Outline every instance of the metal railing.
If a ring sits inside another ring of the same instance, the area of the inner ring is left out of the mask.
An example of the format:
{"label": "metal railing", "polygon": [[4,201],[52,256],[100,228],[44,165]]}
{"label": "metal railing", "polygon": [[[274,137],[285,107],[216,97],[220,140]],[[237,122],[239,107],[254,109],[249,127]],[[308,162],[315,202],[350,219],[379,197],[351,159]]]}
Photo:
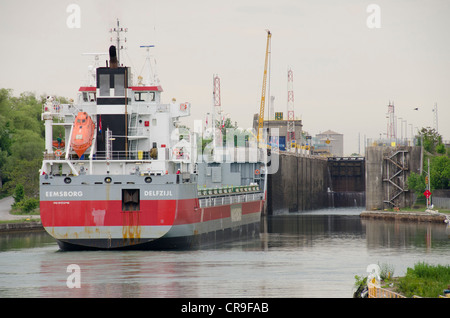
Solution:
{"label": "metal railing", "polygon": [[375,285],[369,283],[368,286],[368,298],[406,298],[406,297],[398,293],[389,290],[384,288],[379,287]]}
{"label": "metal railing", "polygon": [[366,141],[366,147],[374,146],[383,147],[389,147],[410,146],[418,146],[419,144],[419,139],[415,137],[416,138],[390,139],[376,139],[368,138]]}
{"label": "metal railing", "polygon": [[199,199],[199,204],[200,208],[210,207],[214,206],[227,205],[237,203],[249,202],[254,201],[260,200],[264,197],[262,193],[250,193],[248,194],[243,194],[226,196],[218,197],[211,197]]}

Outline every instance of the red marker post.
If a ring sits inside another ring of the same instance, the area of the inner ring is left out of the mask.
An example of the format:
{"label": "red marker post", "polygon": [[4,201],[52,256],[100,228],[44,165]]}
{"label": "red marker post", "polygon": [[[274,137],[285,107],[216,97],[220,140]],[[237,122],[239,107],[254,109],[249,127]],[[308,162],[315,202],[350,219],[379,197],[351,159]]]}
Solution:
{"label": "red marker post", "polygon": [[430,205],[429,203],[429,199],[432,193],[431,193],[428,189],[423,192],[425,193],[423,193],[427,200],[427,209],[428,209]]}

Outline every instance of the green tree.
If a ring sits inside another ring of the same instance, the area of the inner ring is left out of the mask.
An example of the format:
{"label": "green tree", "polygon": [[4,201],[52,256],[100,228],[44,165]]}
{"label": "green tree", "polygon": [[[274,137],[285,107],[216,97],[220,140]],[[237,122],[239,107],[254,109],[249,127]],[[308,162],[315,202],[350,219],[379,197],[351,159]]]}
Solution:
{"label": "green tree", "polygon": [[430,181],[432,189],[450,189],[450,158],[446,156],[436,156],[431,159],[430,168]]}
{"label": "green tree", "polygon": [[39,169],[41,168],[42,160],[42,155],[44,148],[44,139],[38,134],[29,130],[21,130],[20,135],[16,134],[13,139],[13,143],[11,147],[11,155],[8,157],[4,166],[4,173],[8,179],[5,185],[6,190],[11,191],[19,184],[24,185],[26,196],[37,196],[39,189]]}
{"label": "green tree", "polygon": [[424,192],[426,188],[425,180],[425,176],[423,173],[422,175],[412,172],[409,176],[407,180],[408,189],[414,191],[412,192],[416,193],[417,197],[420,198],[424,197],[423,192]]}
{"label": "green tree", "polygon": [[44,97],[36,98],[34,94],[28,92],[22,93],[17,97],[13,96],[12,90],[2,88],[0,91],[0,176],[3,186],[1,190],[4,193],[13,194],[18,184],[23,185],[25,196],[33,197],[37,195],[39,190],[38,176],[42,161],[42,154],[44,147],[44,126],[41,120],[42,104]]}
{"label": "green tree", "polygon": [[5,187],[8,192],[11,192],[14,188],[16,184],[20,183],[24,185],[26,195],[31,197],[39,195],[39,169],[41,168],[42,160],[41,158],[36,158],[30,161],[26,160],[19,160],[15,166],[9,166],[9,170],[7,171],[7,175],[9,180],[5,183]]}
{"label": "green tree", "polygon": [[27,213],[31,212],[37,208],[39,207],[39,200],[35,198],[26,198],[18,204],[18,209],[19,207],[21,211]]}
{"label": "green tree", "polygon": [[14,191],[13,197],[16,205],[24,199],[25,195],[25,193],[24,188],[22,184],[17,184]]}
{"label": "green tree", "polygon": [[436,146],[436,153],[440,154],[444,154],[446,153],[446,149],[444,144],[440,144]]}
{"label": "green tree", "polygon": [[16,134],[13,139],[13,143],[11,147],[11,160],[31,160],[37,158],[41,158],[44,150],[44,139],[37,133],[33,131],[27,130],[21,130],[20,134]]}
{"label": "green tree", "polygon": [[436,147],[437,146],[441,144],[442,144],[442,138],[434,128],[426,127],[428,128],[422,128],[419,133],[419,145],[421,145],[422,140],[424,149],[430,153],[435,153]]}

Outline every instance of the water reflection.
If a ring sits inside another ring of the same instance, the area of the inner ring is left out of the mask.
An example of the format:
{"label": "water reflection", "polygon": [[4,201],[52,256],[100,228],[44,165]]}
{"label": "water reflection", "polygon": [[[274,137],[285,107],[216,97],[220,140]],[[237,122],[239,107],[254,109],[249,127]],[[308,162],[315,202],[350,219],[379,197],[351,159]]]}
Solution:
{"label": "water reflection", "polygon": [[23,231],[12,232],[8,232],[0,233],[0,252],[12,249],[23,249],[39,247],[44,246],[48,244],[54,244],[55,240],[51,237],[43,230],[36,230],[38,231],[21,232]]}
{"label": "water reflection", "polygon": [[[352,297],[355,275],[363,275],[368,265],[374,263],[386,263],[394,266],[396,275],[401,275],[418,261],[426,261],[433,264],[450,264],[450,240],[447,236],[445,224],[398,222],[389,222],[378,220],[360,220],[358,209],[333,209],[293,214],[288,213],[263,219],[261,238],[226,244],[219,248],[189,251],[119,251],[61,252],[52,238],[44,232],[22,234],[0,234],[0,297],[226,297]],[[69,264],[78,264],[81,269],[82,289],[69,289],[66,285],[68,274],[66,270]]]}
{"label": "water reflection", "polygon": [[[428,249],[443,247],[449,247],[450,240],[448,227],[444,223],[400,221],[390,221],[380,220],[360,219],[359,214],[359,210],[346,210],[348,213],[344,215],[332,212],[336,210],[321,210],[322,215],[317,212],[294,214],[287,214],[270,217],[263,221],[263,229],[269,236],[268,243],[269,247],[282,236],[284,243],[291,244],[298,242],[311,244],[315,241],[322,240],[325,238],[334,239],[350,238],[359,239],[364,238],[369,249],[387,248],[416,247],[424,247]],[[354,211],[358,211],[358,213],[349,213]]]}
{"label": "water reflection", "polygon": [[414,247],[417,248],[425,248],[425,250],[429,252],[432,248],[444,248],[449,247],[449,239],[446,230],[446,225],[441,223],[423,222],[418,223],[412,222],[391,221],[373,220],[362,220],[362,224],[366,229],[366,234],[367,246],[371,249],[386,248],[402,249]]}

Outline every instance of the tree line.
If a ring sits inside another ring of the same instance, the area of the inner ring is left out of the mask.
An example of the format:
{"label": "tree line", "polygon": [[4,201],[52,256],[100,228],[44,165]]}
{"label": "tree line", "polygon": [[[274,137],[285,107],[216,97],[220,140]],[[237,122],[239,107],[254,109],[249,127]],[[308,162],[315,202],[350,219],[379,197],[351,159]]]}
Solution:
{"label": "tree line", "polygon": [[38,205],[39,189],[39,169],[41,168],[45,141],[45,133],[44,124],[41,118],[42,106],[46,99],[46,96],[36,97],[34,93],[26,92],[22,93],[18,96],[13,96],[13,90],[2,88],[0,90],[0,196],[14,195],[15,199],[15,204],[26,210],[30,209]]}
{"label": "tree line", "polygon": [[[418,199],[424,200],[424,192],[427,188],[427,182],[429,177],[431,192],[437,189],[450,189],[450,148],[446,148],[442,141],[442,136],[434,129],[428,127],[420,129],[418,136],[419,145],[423,146],[424,154],[422,171],[422,174],[412,172],[407,180],[408,188],[416,193]],[[428,158],[430,162],[430,173],[428,177]]]}

